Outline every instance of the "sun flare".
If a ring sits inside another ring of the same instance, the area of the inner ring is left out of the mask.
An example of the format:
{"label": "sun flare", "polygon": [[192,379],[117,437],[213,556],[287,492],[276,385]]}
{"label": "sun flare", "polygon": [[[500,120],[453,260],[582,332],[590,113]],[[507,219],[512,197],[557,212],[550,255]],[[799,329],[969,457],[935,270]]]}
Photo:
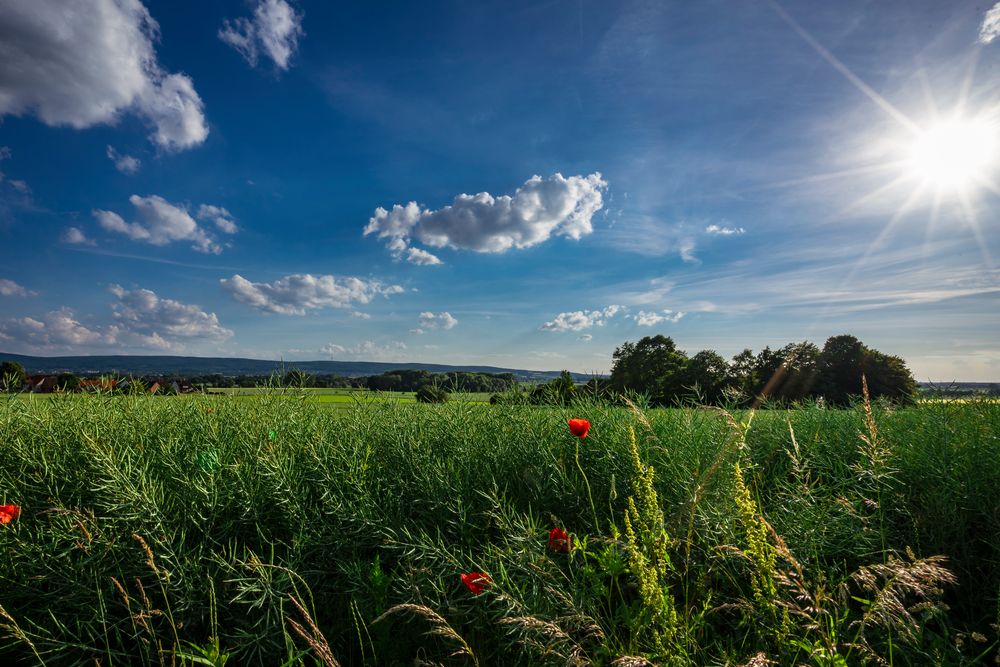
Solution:
{"label": "sun flare", "polygon": [[997,152],[997,128],[986,120],[956,118],[933,124],[919,132],[910,146],[909,168],[913,176],[927,185],[940,191],[963,191],[986,181],[996,164]]}

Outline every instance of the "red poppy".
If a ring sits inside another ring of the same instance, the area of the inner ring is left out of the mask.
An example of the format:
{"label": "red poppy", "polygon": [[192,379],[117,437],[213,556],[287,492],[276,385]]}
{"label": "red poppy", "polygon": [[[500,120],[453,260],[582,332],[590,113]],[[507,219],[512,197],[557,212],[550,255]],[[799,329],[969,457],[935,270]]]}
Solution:
{"label": "red poppy", "polygon": [[20,506],[9,504],[7,505],[0,505],[0,524],[7,524],[19,517],[21,510]]}
{"label": "red poppy", "polygon": [[582,439],[586,437],[590,427],[590,422],[584,419],[569,419],[567,423],[572,434]]}
{"label": "red poppy", "polygon": [[548,548],[554,552],[563,553],[568,553],[571,549],[571,541],[567,532],[560,527],[555,527],[549,532]]}
{"label": "red poppy", "polygon": [[470,573],[464,573],[460,575],[463,584],[475,595],[481,594],[492,582],[488,574],[480,572],[472,572]]}

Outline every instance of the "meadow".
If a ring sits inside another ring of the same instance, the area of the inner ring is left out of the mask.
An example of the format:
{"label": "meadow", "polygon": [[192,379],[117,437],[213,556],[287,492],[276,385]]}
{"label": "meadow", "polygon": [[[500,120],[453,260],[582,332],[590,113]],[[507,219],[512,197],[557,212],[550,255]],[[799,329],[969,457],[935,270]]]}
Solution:
{"label": "meadow", "polygon": [[[21,514],[0,527],[0,659],[4,664],[529,665],[955,665],[996,664],[1000,626],[1000,403],[939,401],[908,408],[861,404],[853,408],[738,411],[700,408],[648,409],[582,402],[566,408],[492,405],[459,401],[429,407],[396,399],[350,400],[332,411],[308,392],[256,392],[254,396],[108,396],[0,397],[0,503],[19,505]],[[586,438],[570,432],[568,418],[591,422]]]}

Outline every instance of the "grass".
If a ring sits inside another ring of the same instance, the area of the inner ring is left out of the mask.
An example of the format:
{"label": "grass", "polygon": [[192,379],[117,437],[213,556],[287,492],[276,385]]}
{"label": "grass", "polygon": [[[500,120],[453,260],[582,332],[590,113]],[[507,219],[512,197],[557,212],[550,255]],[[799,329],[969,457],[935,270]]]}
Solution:
{"label": "grass", "polygon": [[[0,527],[0,660],[14,664],[314,664],[332,665],[495,664],[721,665],[992,664],[997,655],[1000,614],[1000,404],[989,402],[928,403],[912,408],[764,410],[754,414],[692,409],[638,411],[592,403],[567,409],[493,406],[461,402],[429,407],[396,400],[354,401],[332,412],[305,392],[247,396],[141,397],[118,396],[0,397],[0,502],[22,505],[21,518]],[[548,531],[558,525],[573,535],[569,554],[547,550]],[[493,584],[476,596],[459,581],[466,572],[487,572]],[[586,417],[594,425],[585,441],[568,434],[566,417]]]}

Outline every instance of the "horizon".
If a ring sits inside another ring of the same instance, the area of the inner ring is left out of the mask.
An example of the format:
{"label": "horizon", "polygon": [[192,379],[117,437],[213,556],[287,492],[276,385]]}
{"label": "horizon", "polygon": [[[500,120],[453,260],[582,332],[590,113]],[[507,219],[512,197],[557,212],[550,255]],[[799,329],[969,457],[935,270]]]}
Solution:
{"label": "horizon", "polygon": [[607,374],[615,348],[648,335],[667,335],[689,354],[712,348],[723,356],[848,333],[881,352],[903,357],[918,382],[994,382],[1000,379],[1000,223],[995,213],[1000,194],[1000,2],[824,3],[805,1],[604,4],[587,0],[524,3],[340,6],[302,0],[254,0],[214,3],[90,0],[68,7],[54,0],[14,0],[0,22],[0,349],[27,356],[181,356],[296,361],[416,363]]}

